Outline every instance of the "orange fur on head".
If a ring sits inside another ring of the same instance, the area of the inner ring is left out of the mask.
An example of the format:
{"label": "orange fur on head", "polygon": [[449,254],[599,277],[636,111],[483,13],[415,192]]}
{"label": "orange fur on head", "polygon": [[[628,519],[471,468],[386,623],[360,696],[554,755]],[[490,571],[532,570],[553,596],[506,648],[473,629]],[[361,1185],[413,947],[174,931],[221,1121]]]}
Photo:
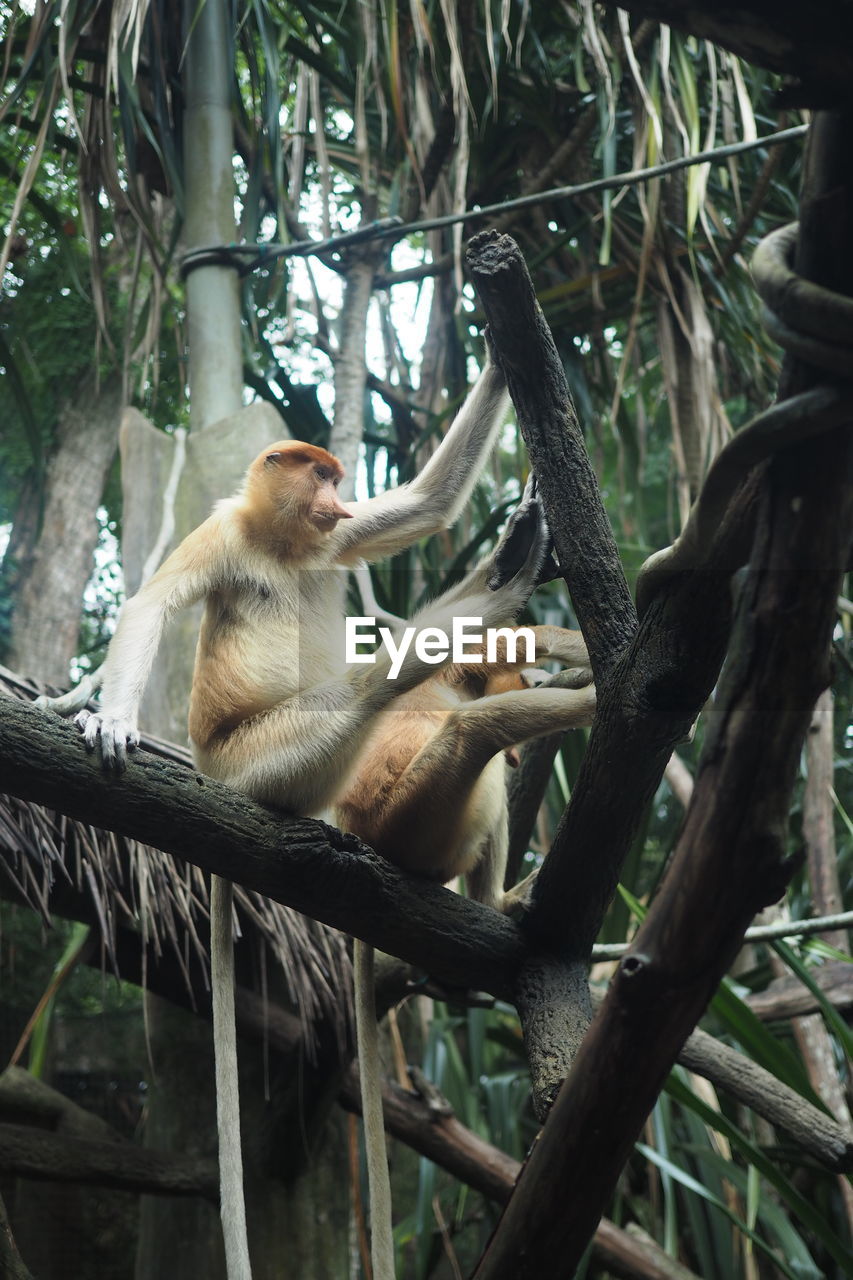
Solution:
{"label": "orange fur on head", "polygon": [[305,442],[288,440],[273,443],[261,452],[248,469],[244,492],[246,502],[244,517],[256,537],[263,537],[262,526],[266,526],[266,537],[284,520],[289,525],[299,525],[299,542],[305,541],[304,530],[309,530],[315,535],[330,532],[340,519],[350,518],[351,513],[338,498],[336,488],[344,474],[343,466],[335,456],[323,448]]}
{"label": "orange fur on head", "polygon": [[286,440],[273,443],[262,451],[249,467],[249,475],[256,471],[262,473],[270,466],[278,464],[286,468],[294,468],[302,466],[317,466],[329,468],[334,478],[338,480],[343,479],[344,469],[337,457],[325,449],[305,442],[293,440]]}

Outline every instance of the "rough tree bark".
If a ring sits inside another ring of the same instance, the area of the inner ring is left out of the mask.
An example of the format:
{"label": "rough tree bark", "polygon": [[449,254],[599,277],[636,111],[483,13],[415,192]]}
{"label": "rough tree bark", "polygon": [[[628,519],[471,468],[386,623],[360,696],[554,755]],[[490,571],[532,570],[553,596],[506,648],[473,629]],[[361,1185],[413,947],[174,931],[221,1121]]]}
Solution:
{"label": "rough tree bark", "polygon": [[335,363],[335,401],[334,422],[328,447],[342,462],[346,473],[340,487],[343,498],[353,498],[359,450],[364,433],[364,412],[367,378],[365,356],[367,341],[367,323],[378,259],[375,245],[351,251],[347,261],[343,284],[344,294],[339,326],[339,340]]}
{"label": "rough tree bark", "polygon": [[98,387],[95,374],[89,374],[60,412],[55,447],[48,461],[43,494],[43,516],[39,527],[37,498],[29,490],[22,499],[28,508],[16,514],[8,553],[15,562],[17,589],[13,589],[14,604],[7,660],[14,668],[49,683],[65,687],[69,679],[69,664],[78,651],[80,602],[93,569],[93,557],[98,538],[96,513],[117,448],[122,399],[121,377],[108,375]]}
{"label": "rough tree bark", "polygon": [[135,754],[132,767],[119,779],[104,773],[97,758],[85,755],[75,726],[10,698],[3,698],[0,719],[0,766],[4,790],[183,857],[210,872],[227,875],[250,888],[367,941],[422,968],[454,986],[463,972],[471,986],[509,997],[524,945],[520,928],[504,916],[437,885],[406,875],[349,835],[316,820],[292,817],[258,804],[225,785],[141,750]]}
{"label": "rough tree bark", "polygon": [[[799,753],[816,697],[829,681],[829,647],[840,580],[847,561],[853,500],[847,478],[851,455],[850,431],[838,428],[806,444],[789,448],[771,463],[749,574],[741,591],[732,659],[722,682],[690,810],[669,873],[584,1042],[502,1220],[476,1272],[478,1280],[507,1275],[544,1278],[572,1273],[675,1056],[737,950],[744,930],[757,909],[778,897],[794,867],[785,858],[783,837]],[[853,260],[849,238],[853,180],[849,165],[850,113],[819,114],[808,157],[798,272],[847,294],[853,293]],[[788,395],[815,379],[789,362],[781,394]],[[842,1245],[828,1245],[842,1267],[849,1261]]]}
{"label": "rough tree bark", "polygon": [[[678,1060],[786,1133],[801,1148],[828,1170],[841,1172],[853,1169],[853,1134],[740,1053],[697,1031],[688,1040]],[[210,1018],[210,990],[199,973],[189,979],[184,965],[150,940],[146,947],[129,917],[126,924],[118,921],[107,952],[119,973],[180,1007]],[[265,999],[241,985],[238,991],[237,1009],[238,1027],[243,1037],[268,1046],[282,1060],[296,1062],[305,1054],[301,1021],[278,1004],[269,992]],[[50,900],[53,914],[99,926],[98,910],[85,889],[59,879]],[[411,993],[409,968],[402,962],[386,966],[378,985],[377,1004],[384,1010]],[[347,1059],[353,1045],[341,1045],[336,1037],[331,1049],[338,1070]],[[152,787],[150,805],[156,808],[162,803],[160,793]],[[461,986],[467,977],[464,971],[454,974],[453,986]],[[3,886],[4,896],[20,902],[9,884]],[[404,916],[403,926],[418,930],[419,922]]]}
{"label": "rough tree bark", "polygon": [[[681,575],[650,606],[639,626],[571,401],[562,365],[518,247],[509,237],[486,232],[470,241],[468,260],[537,477],[559,560],[591,655],[598,700],[596,719],[570,802],[535,887],[524,930],[532,946],[518,983],[517,1000],[531,1064],[537,1113],[543,1118],[577,1051],[588,1017],[587,966],[590,950],[618,880],[620,868],[675,745],[684,738],[711,691],[722,662],[730,626],[730,575],[743,559],[743,527],[755,493],[747,489],[731,520],[722,524],[707,571]],[[612,778],[619,777],[619,803],[614,803]]]}
{"label": "rough tree bark", "polygon": [[697,36],[703,37],[759,66],[766,67],[802,82],[804,99],[811,107],[847,100],[853,70],[853,10],[835,0],[819,0],[806,8],[794,0],[742,0],[737,5],[711,5],[697,0],[602,0],[607,6],[623,8],[637,17],[654,19]]}

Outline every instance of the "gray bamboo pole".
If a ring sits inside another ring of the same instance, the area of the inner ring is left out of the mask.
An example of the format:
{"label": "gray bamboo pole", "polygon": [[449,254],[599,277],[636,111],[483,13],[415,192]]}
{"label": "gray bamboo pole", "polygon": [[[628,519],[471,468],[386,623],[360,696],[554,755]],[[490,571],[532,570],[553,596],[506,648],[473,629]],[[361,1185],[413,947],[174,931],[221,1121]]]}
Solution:
{"label": "gray bamboo pole", "polygon": [[[230,52],[233,36],[228,27],[226,0],[209,0],[200,6],[193,0],[184,0],[184,27],[187,37],[184,76],[186,111],[184,124],[185,238],[187,250],[213,244],[227,244],[235,241],[233,158],[233,120],[231,108],[232,57]],[[237,411],[241,406],[243,381],[238,277],[234,268],[207,264],[191,272],[186,281],[191,429],[199,430]]]}
{"label": "gray bamboo pole", "polygon": [[[185,234],[188,249],[235,241],[232,107],[233,34],[228,28],[226,0],[207,0],[203,5],[184,0],[186,117],[184,122]],[[219,1144],[220,1205],[228,1280],[251,1280],[245,1207],[239,1111],[232,927],[233,889],[230,880],[211,878],[211,970],[216,1058],[216,1097]],[[243,381],[238,277],[232,266],[206,265],[191,272],[186,281],[191,432],[202,430],[241,408]]]}

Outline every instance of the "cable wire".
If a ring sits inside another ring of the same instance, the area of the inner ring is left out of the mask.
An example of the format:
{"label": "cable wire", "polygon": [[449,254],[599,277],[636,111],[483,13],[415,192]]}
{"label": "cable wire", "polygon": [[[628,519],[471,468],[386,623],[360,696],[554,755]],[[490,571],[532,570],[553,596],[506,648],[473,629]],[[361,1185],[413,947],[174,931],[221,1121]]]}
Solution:
{"label": "cable wire", "polygon": [[212,265],[233,266],[242,277],[281,258],[300,256],[323,256],[367,242],[383,240],[397,241],[410,235],[501,214],[505,212],[620,187],[635,185],[694,165],[710,163],[766,146],[775,146],[804,135],[810,126],[800,125],[772,133],[763,137],[726,145],[638,170],[624,171],[618,174],[573,185],[560,187],[417,222],[405,223],[397,216],[380,219],[354,231],[319,240],[309,239],[288,244],[268,243],[248,243],[200,247],[188,251],[181,260],[181,275],[184,279],[193,270]]}

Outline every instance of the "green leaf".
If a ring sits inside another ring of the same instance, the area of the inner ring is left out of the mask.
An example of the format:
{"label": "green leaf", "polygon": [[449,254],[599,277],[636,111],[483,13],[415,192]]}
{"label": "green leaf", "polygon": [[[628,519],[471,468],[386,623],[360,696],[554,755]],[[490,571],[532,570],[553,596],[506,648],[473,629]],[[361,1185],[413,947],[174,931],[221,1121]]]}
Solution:
{"label": "green leaf", "polygon": [[[670,1075],[665,1088],[668,1093],[703,1119],[708,1126],[724,1135],[776,1190],[791,1210],[815,1235],[843,1269],[853,1267],[853,1255],[835,1233],[821,1212],[803,1195],[799,1192],[781,1170],[780,1166],[745,1136],[741,1130],[721,1113],[708,1105],[687,1086],[682,1070],[677,1067]],[[748,1227],[744,1222],[743,1230],[748,1233]]]}
{"label": "green leaf", "polygon": [[710,1008],[738,1042],[756,1062],[821,1109],[826,1110],[825,1105],[813,1089],[801,1062],[792,1050],[773,1035],[742,999],[738,996],[730,979],[724,978],[710,1004]]}
{"label": "green leaf", "polygon": [[800,960],[793,948],[787,943],[781,940],[771,942],[772,947],[784,962],[808,989],[816,1000],[827,1024],[838,1038],[848,1061],[853,1060],[853,1034],[841,1014],[812,976],[812,970]]}
{"label": "green leaf", "polygon": [[[636,1149],[661,1170],[665,1170],[670,1178],[700,1198],[711,1204],[728,1219],[767,1256],[789,1280],[802,1280],[801,1274],[787,1265],[771,1247],[726,1205],[724,1201],[715,1196],[699,1181],[643,1143],[636,1143]],[[821,1273],[816,1271],[814,1280],[820,1280]]]}

